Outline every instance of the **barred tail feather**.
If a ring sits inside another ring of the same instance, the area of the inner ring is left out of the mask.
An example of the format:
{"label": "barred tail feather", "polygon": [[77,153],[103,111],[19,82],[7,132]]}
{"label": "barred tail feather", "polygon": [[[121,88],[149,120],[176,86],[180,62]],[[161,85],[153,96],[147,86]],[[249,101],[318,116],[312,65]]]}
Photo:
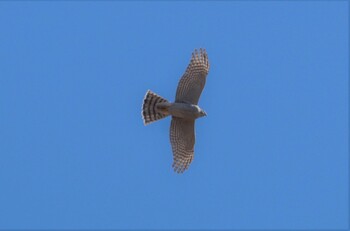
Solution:
{"label": "barred tail feather", "polygon": [[161,112],[159,105],[164,105],[164,103],[169,103],[167,100],[149,90],[148,90],[144,98],[142,108],[142,115],[145,126],[146,125],[150,123],[168,116],[168,115],[169,114],[164,111]]}

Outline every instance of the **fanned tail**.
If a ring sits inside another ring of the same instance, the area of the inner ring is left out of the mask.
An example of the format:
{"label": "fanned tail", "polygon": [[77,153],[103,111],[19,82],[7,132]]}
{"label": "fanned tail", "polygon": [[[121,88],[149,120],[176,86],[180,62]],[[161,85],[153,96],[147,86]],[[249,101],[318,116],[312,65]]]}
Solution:
{"label": "fanned tail", "polygon": [[170,104],[167,100],[149,90],[148,90],[144,98],[142,108],[142,117],[145,125],[158,120],[164,118],[170,114],[167,111],[168,108]]}

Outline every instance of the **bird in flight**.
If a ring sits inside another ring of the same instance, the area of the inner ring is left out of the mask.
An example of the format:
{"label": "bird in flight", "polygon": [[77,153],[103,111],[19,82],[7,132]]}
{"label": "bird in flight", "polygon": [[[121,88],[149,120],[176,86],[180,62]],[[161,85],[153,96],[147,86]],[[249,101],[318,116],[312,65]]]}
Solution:
{"label": "bird in flight", "polygon": [[189,64],[185,72],[178,83],[174,104],[160,96],[149,90],[147,91],[143,101],[142,110],[142,117],[145,125],[166,117],[168,116],[172,116],[170,128],[170,141],[173,153],[173,162],[172,166],[175,172],[182,173],[189,167],[194,157],[195,132],[194,128],[195,120],[206,115],[205,111],[203,110],[197,105],[201,94],[205,84],[207,75],[209,71],[209,66],[208,56],[205,49],[194,50]]}

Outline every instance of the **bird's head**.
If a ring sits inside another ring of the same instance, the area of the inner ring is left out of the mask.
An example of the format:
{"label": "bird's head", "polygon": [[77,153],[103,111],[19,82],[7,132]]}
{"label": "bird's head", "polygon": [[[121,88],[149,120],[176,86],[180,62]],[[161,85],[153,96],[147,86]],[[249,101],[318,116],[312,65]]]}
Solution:
{"label": "bird's head", "polygon": [[200,109],[200,113],[199,111],[200,115],[200,117],[202,117],[207,116],[206,112],[204,110]]}

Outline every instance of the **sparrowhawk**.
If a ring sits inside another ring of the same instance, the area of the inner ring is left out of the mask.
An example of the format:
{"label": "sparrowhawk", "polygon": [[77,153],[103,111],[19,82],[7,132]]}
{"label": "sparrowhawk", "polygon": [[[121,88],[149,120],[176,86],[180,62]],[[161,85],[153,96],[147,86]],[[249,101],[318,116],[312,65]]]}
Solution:
{"label": "sparrowhawk", "polygon": [[168,116],[171,115],[172,117],[170,129],[170,138],[173,154],[173,167],[175,172],[180,173],[184,172],[188,168],[194,157],[195,132],[194,127],[195,120],[200,117],[206,116],[206,113],[197,105],[202,91],[205,85],[207,75],[209,71],[209,63],[207,54],[205,49],[200,49],[198,53],[197,49],[192,53],[192,57],[186,70],[179,82],[176,93],[175,102],[171,103],[167,100],[149,90],[147,92],[144,98],[142,108],[142,116],[145,125]]}

